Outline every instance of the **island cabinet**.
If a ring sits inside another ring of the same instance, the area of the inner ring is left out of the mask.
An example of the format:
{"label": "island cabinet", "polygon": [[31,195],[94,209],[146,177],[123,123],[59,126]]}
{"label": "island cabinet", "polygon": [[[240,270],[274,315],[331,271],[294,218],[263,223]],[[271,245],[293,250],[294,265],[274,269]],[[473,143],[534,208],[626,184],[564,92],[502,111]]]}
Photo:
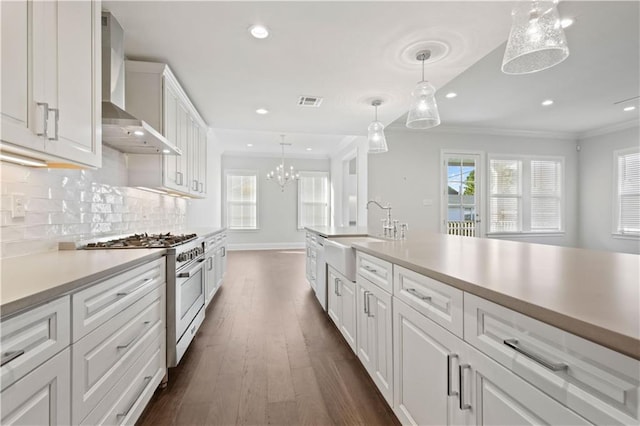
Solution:
{"label": "island cabinet", "polygon": [[0,7],[1,16],[2,102],[0,114],[2,119],[2,149],[55,163],[70,163],[94,167],[101,166],[101,81],[100,62],[101,48],[100,1],[71,2],[67,1],[20,1],[1,2]]}
{"label": "island cabinet", "polygon": [[356,305],[357,301],[356,284],[345,277],[329,265],[327,275],[328,297],[328,314],[335,324],[353,351],[356,352],[356,337],[357,333],[356,316]]}

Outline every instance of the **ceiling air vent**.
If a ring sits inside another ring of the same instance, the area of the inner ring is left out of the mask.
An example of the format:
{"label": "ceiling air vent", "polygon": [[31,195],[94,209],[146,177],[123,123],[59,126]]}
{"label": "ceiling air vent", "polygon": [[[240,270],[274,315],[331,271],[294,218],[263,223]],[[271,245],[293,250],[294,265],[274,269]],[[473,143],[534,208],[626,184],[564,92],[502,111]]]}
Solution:
{"label": "ceiling air vent", "polygon": [[324,98],[312,96],[300,96],[298,100],[298,106],[305,107],[314,107],[316,108],[320,106]]}

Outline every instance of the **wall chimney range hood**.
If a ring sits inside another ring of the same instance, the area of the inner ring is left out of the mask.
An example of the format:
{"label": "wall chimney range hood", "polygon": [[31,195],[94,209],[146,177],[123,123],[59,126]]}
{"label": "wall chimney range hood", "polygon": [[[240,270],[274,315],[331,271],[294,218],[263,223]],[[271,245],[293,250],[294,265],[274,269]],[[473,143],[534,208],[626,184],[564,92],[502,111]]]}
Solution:
{"label": "wall chimney range hood", "polygon": [[123,29],[112,14],[108,12],[102,12],[102,139],[103,143],[121,152],[137,154],[172,155],[182,155],[181,150],[150,125],[125,111],[125,85],[124,34]]}

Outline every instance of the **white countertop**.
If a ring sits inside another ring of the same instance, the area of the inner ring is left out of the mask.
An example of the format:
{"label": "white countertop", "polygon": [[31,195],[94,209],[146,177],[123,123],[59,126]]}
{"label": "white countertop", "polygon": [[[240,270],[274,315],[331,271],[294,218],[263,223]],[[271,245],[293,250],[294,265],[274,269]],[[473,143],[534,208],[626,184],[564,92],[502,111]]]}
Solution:
{"label": "white countertop", "polygon": [[635,358],[640,360],[640,255],[615,253],[491,239],[463,237],[431,233],[418,233],[403,241],[353,243],[354,248],[461,289]]}
{"label": "white countertop", "polygon": [[104,278],[132,267],[165,256],[165,249],[124,249],[122,250],[69,250],[48,252],[4,259],[0,260],[0,315],[5,316],[35,305],[46,302],[80,288],[94,281]]}
{"label": "white countertop", "polygon": [[316,226],[314,227],[305,227],[305,229],[309,231],[317,234],[321,236],[329,238],[334,237],[343,237],[368,236],[367,227],[324,227]]}

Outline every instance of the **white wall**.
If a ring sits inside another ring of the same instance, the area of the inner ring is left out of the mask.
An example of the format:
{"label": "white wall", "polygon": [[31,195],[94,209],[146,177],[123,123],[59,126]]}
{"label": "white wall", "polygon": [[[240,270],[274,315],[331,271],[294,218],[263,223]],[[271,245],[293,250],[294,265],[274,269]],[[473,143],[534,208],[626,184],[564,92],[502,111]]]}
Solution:
{"label": "white wall", "polygon": [[221,153],[218,141],[214,133],[211,129],[207,136],[207,174],[206,178],[207,196],[205,199],[196,199],[188,201],[187,222],[187,226],[192,229],[197,228],[216,228],[222,226],[221,209],[222,179],[221,170]]}
{"label": "white wall", "polygon": [[640,146],[640,133],[637,125],[634,127],[610,133],[590,137],[582,138],[578,141],[581,149],[579,153],[580,165],[579,177],[580,181],[580,199],[579,203],[580,219],[580,246],[589,249],[615,251],[640,254],[640,241],[636,238],[622,238],[613,236],[613,204],[615,200],[614,184],[615,184],[613,151],[617,150]]}
{"label": "white wall", "polygon": [[356,155],[357,161],[357,225],[367,227],[367,215],[366,206],[368,194],[368,149],[366,137],[358,137],[346,147],[331,157],[331,175],[332,197],[332,225],[340,227],[343,226],[348,226],[348,219],[344,214],[345,209],[343,205],[344,184],[345,180],[344,165],[344,161],[352,158]]}
{"label": "white wall", "polygon": [[[275,168],[280,162],[280,158],[272,157],[259,157],[222,155],[222,196],[224,197],[225,180],[224,175],[226,170],[256,170],[258,175],[258,230],[229,230],[229,237],[230,249],[250,249],[296,247],[304,247],[305,231],[297,229],[297,184],[289,184],[282,193],[278,184],[266,180],[267,173]],[[297,159],[285,158],[285,166],[293,165],[297,171],[330,171],[330,159]],[[223,225],[225,220],[225,214],[223,210]],[[222,209],[226,208],[223,200]]]}
{"label": "white wall", "polygon": [[[577,184],[578,168],[578,158],[575,141],[569,140],[520,136],[509,136],[502,134],[456,133],[439,130],[417,132],[398,129],[387,129],[385,133],[389,147],[388,153],[369,155],[368,186],[369,198],[392,205],[393,218],[409,224],[409,234],[414,230],[427,230],[440,233],[441,175],[440,155],[442,149],[480,151],[489,154],[551,155],[565,157],[565,187],[566,191],[565,234],[557,236],[509,237],[514,240],[568,246],[577,246],[578,214],[577,210],[578,194]],[[380,233],[380,221],[385,213],[373,206],[369,212],[369,232]],[[486,156],[484,167],[486,175]]]}

